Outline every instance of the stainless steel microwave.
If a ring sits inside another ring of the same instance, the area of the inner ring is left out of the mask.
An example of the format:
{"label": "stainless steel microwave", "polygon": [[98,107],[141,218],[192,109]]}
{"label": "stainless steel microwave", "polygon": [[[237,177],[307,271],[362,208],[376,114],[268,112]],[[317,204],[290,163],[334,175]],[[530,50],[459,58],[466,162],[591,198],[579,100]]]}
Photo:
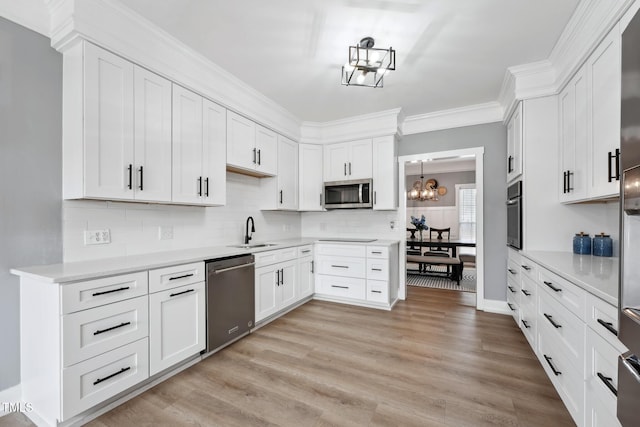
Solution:
{"label": "stainless steel microwave", "polygon": [[367,208],[372,208],[372,179],[365,179],[361,180],[324,182],[324,188],[323,207],[326,209],[344,209]]}

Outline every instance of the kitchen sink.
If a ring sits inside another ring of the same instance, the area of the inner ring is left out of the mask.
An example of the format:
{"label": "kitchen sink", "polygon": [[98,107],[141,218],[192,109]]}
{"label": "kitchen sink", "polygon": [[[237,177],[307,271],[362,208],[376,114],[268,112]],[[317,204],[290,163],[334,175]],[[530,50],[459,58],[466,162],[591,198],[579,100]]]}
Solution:
{"label": "kitchen sink", "polygon": [[247,244],[233,245],[229,245],[229,247],[231,247],[245,249],[261,248],[266,247],[277,246],[277,244],[269,243],[258,243],[254,244]]}

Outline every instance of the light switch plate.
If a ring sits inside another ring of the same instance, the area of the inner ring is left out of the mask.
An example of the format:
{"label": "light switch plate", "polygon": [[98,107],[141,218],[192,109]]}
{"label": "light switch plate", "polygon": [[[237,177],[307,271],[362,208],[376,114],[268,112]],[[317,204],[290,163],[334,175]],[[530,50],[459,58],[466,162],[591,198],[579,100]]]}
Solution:
{"label": "light switch plate", "polygon": [[96,245],[107,244],[111,243],[110,233],[110,229],[102,229],[98,230],[86,230],[84,233],[84,241],[85,245]]}

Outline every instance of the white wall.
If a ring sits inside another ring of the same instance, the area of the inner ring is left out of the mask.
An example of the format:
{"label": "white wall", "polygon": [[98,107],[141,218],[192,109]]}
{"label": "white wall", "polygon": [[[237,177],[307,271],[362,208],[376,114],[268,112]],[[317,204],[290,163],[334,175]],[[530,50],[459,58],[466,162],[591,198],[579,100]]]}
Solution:
{"label": "white wall", "polygon": [[[287,238],[299,237],[301,228],[300,214],[296,212],[283,212],[259,211],[261,198],[265,196],[260,190],[260,179],[227,172],[227,205],[223,207],[201,207],[93,201],[63,201],[63,241],[65,262],[138,254],[197,247],[242,243],[246,220],[249,215],[254,217],[256,231],[253,242]],[[110,228],[112,244],[90,246],[84,246],[84,230]],[[169,240],[159,240],[159,226],[173,226],[174,239]]]}

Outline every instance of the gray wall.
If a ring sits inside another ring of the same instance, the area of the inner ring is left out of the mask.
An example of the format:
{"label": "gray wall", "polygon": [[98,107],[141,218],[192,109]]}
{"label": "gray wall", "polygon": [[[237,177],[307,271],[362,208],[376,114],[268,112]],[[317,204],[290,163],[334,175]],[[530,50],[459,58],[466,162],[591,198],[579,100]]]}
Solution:
{"label": "gray wall", "polygon": [[62,158],[61,152],[62,115],[62,56],[50,47],[50,39],[0,17],[0,322],[2,333],[0,344],[0,391],[20,383],[19,343],[19,279],[8,272],[11,267],[62,262],[61,178]]}
{"label": "gray wall", "polygon": [[[455,206],[456,202],[455,184],[464,184],[475,183],[475,171],[454,172],[440,173],[428,173],[425,171],[423,182],[425,182],[429,179],[434,179],[438,182],[438,186],[447,188],[447,193],[443,196],[438,196],[438,201],[433,201],[427,200],[423,201],[417,200],[407,200],[407,207],[428,207],[451,206]],[[410,190],[416,181],[420,181],[420,175],[408,175],[406,178],[406,188]]]}
{"label": "gray wall", "polygon": [[484,146],[484,228],[485,244],[484,248],[485,262],[484,284],[485,288],[485,298],[495,300],[506,300],[506,260],[507,256],[506,241],[506,210],[505,206],[506,196],[506,127],[501,123],[486,124],[404,136],[399,146],[399,156]]}

